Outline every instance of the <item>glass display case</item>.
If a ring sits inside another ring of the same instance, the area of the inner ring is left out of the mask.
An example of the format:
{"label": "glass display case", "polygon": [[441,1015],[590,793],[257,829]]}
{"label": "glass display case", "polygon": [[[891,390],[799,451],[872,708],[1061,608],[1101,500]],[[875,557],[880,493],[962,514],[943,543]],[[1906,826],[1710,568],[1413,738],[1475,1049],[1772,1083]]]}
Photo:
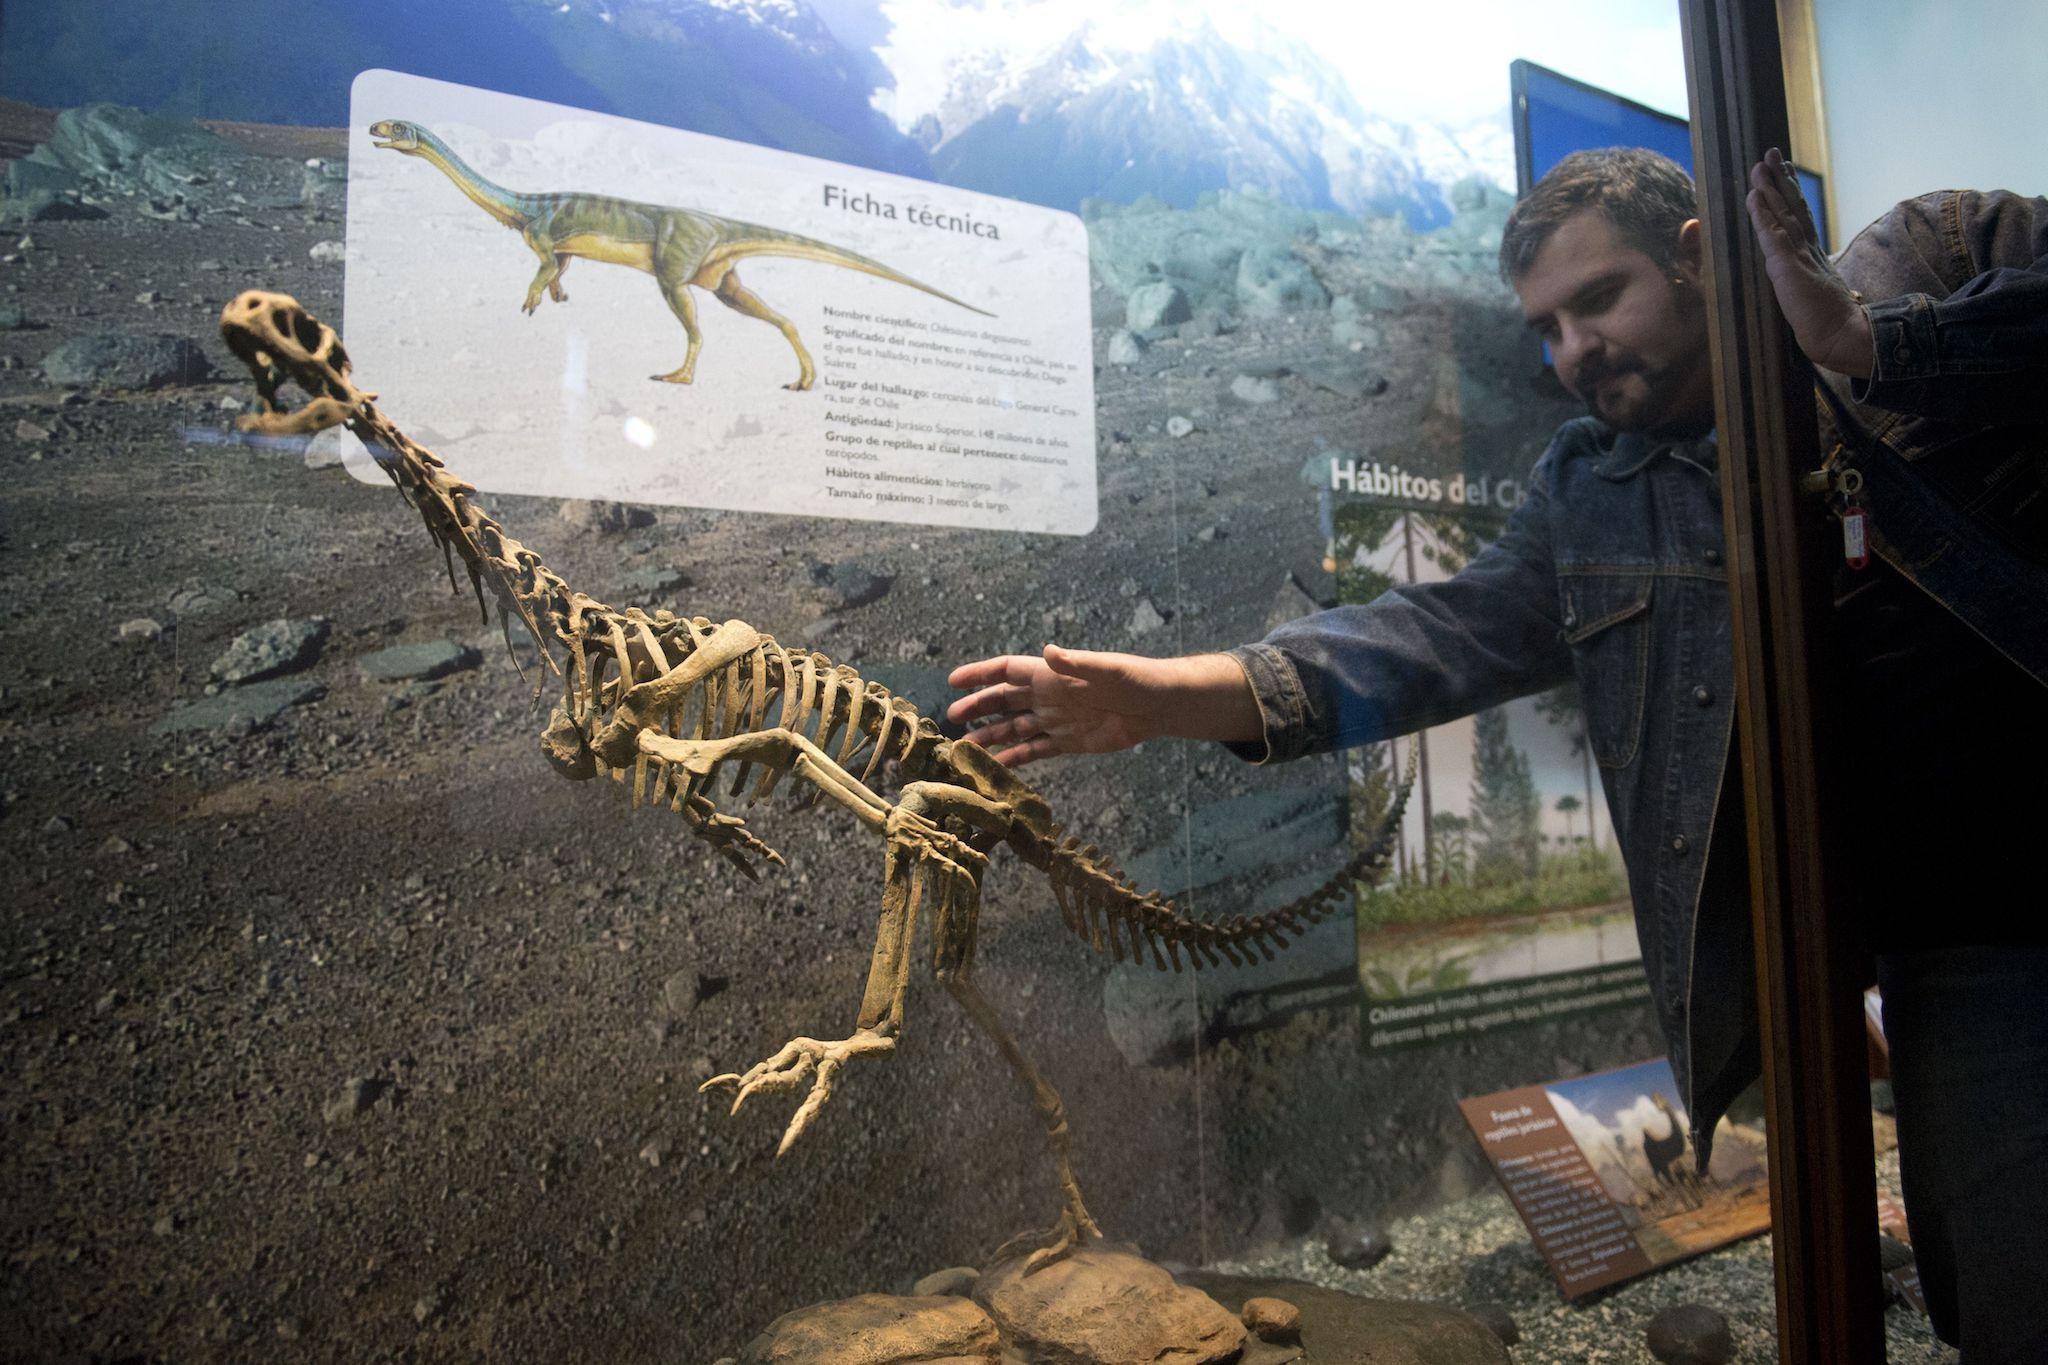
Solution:
{"label": "glass display case", "polygon": [[[1514,184],[1506,52],[1349,21],[1335,44],[1312,5],[1258,19],[1221,6],[595,0],[221,9],[93,1],[9,7],[0,24],[4,507],[5,1018],[10,1357],[748,1359],[781,1315],[859,1296],[888,1323],[1042,1247],[1120,1247],[1213,1292],[1254,1358],[1289,1359],[1256,1278],[1309,1277],[1404,1303],[1398,1331],[1466,1341],[1470,1360],[1506,1359],[1464,1313],[1511,1293],[1423,1219],[1492,1187],[1457,1100],[1657,1056],[1623,876],[1575,696],[1563,688],[1383,745],[1274,765],[1179,741],[1002,771],[946,714],[958,665],[1055,643],[1157,656],[1228,649],[1307,612],[1450,576],[1498,532],[1555,428],[1581,410],[1542,364],[1495,262]],[[1658,51],[1667,99],[1684,100],[1670,16],[1648,4],[1611,34],[1614,51]],[[987,1328],[951,1305],[918,1320],[962,1355],[993,1354]],[[1517,1014],[1530,980],[1563,1006]]]}

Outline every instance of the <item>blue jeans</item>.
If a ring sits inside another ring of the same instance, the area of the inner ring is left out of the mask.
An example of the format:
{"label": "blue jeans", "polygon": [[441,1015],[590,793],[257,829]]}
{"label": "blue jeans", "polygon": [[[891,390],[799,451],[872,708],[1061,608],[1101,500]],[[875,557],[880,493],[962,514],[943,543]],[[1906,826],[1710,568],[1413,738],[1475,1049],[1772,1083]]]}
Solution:
{"label": "blue jeans", "polygon": [[[1897,1111],[1905,1205],[1920,1275],[1936,1333],[1961,1350],[1962,1365],[2040,1365],[2048,1360],[2048,947],[2029,945],[1942,947],[1880,955],[1878,962]],[[2014,905],[2020,916],[2038,913],[2034,905]]]}

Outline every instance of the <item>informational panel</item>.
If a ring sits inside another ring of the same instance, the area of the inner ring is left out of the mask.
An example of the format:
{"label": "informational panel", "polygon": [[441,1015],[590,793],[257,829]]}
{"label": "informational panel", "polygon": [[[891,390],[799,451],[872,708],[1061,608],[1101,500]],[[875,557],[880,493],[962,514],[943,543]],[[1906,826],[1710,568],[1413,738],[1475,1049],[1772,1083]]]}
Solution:
{"label": "informational panel", "polygon": [[[1400,774],[1416,773],[1390,873],[1359,901],[1357,950],[1364,1045],[1371,1051],[1469,1039],[1494,1030],[1644,1002],[1648,996],[1625,874],[1609,822],[1577,686],[1570,684],[1388,743],[1358,748],[1347,757],[1356,828],[1370,828],[1391,800]],[[1395,589],[1454,577],[1496,535],[1523,495],[1525,471],[1454,432],[1384,455],[1323,452],[1304,463],[1301,477],[1325,502],[1330,560],[1341,603],[1363,604]]]}
{"label": "informational panel", "polygon": [[[981,528],[1086,534],[1097,521],[1087,233],[1073,214],[771,149],[396,72],[372,69],[353,82],[349,136],[346,331],[358,374],[468,480],[494,491]],[[350,463],[365,480],[383,481],[365,454]]]}
{"label": "informational panel", "polygon": [[1698,1172],[1686,1117],[1668,1061],[1657,1059],[1630,1067],[1463,1100],[1461,1110],[1565,1297],[1577,1297],[1768,1229],[1770,1208],[1761,1134],[1723,1120],[1717,1129],[1708,1171]]}

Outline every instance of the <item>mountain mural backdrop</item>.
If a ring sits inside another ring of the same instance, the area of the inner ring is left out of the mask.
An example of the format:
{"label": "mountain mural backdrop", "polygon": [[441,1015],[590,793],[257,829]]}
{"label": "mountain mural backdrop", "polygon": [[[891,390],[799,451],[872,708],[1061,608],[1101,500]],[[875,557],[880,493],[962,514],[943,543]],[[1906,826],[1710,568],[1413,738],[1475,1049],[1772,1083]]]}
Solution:
{"label": "mountain mural backdrop", "polygon": [[1032,43],[989,42],[918,57],[944,71],[943,96],[912,112],[891,97],[892,59],[923,40],[915,12],[871,0],[593,0],[355,0],[323,6],[264,0],[10,0],[0,14],[0,94],[53,108],[105,100],[194,117],[333,126],[345,121],[348,85],[363,68],[385,67],[645,120],[1072,210],[1090,198],[1191,207],[1210,190],[1257,190],[1304,208],[1401,217],[1418,229],[1448,221],[1450,186],[1473,174],[1502,185],[1512,179],[1506,115],[1455,128],[1367,112],[1336,70],[1307,44],[1260,26],[1229,40],[1194,6],[1134,42],[1128,23],[1114,36],[1089,20],[1034,33]]}

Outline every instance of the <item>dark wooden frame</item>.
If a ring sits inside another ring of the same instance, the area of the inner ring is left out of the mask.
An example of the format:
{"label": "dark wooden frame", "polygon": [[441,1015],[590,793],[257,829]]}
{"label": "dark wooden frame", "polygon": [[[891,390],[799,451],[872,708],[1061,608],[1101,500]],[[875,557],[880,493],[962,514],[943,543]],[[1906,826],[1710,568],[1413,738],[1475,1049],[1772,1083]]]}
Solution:
{"label": "dark wooden frame", "polygon": [[1738,749],[1745,791],[1766,1097],[1780,1360],[1795,1365],[1873,1365],[1884,1360],[1883,1305],[1876,1241],[1874,1161],[1860,992],[1867,972],[1854,933],[1841,920],[1837,803],[1828,801],[1833,736],[1825,649],[1835,538],[1815,501],[1800,492],[1800,475],[1818,465],[1812,387],[1770,289],[1746,215],[1747,169],[1769,146],[1788,147],[1789,128],[1775,0],[1681,0],[1695,164],[1707,250],[1706,290],[1712,345],[1740,727]]}

